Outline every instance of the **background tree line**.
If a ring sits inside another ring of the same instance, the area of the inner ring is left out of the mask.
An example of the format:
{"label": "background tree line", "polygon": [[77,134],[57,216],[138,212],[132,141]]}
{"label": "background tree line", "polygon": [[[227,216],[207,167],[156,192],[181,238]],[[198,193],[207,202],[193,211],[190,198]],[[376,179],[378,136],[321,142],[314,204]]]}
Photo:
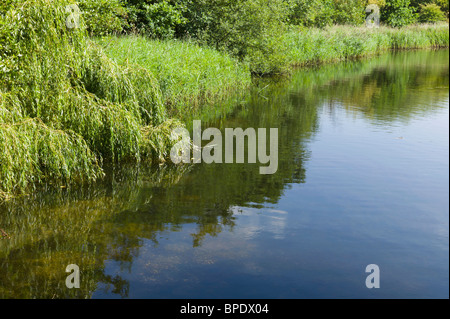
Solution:
{"label": "background tree line", "polygon": [[334,24],[347,25],[363,25],[368,14],[365,10],[368,4],[377,4],[381,9],[381,20],[383,24],[393,27],[400,27],[419,22],[436,22],[446,20],[448,15],[448,0],[79,0],[79,5],[83,13],[90,35],[97,36],[112,34],[140,34],[151,38],[164,39],[171,38],[192,39],[197,42],[228,53],[242,61],[250,63],[252,69],[261,74],[270,73],[281,65],[286,65],[283,43],[283,37],[287,34],[286,30],[293,27],[308,28],[308,27],[323,28]]}
{"label": "background tree line", "polygon": [[367,15],[365,11],[366,6],[373,3],[381,6],[381,20],[384,24],[394,27],[399,27],[418,22],[434,22],[447,20],[449,11],[449,0],[78,0],[79,5],[83,12],[91,35],[102,35],[114,33],[135,32],[158,38],[189,37],[209,41],[216,44],[225,37],[234,41],[248,41],[241,32],[247,30],[251,39],[254,31],[282,25],[290,25],[310,27],[323,27],[334,24],[357,25],[363,24]]}

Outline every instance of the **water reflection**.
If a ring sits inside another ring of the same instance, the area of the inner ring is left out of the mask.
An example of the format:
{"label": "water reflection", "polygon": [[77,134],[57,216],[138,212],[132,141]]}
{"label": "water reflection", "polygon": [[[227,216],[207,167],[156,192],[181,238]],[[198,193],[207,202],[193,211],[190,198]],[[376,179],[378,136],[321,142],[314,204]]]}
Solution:
{"label": "water reflection", "polygon": [[[287,191],[299,184],[308,183],[307,168],[316,134],[320,131],[320,119],[324,107],[330,116],[339,120],[343,117],[358,118],[384,128],[427,116],[446,106],[441,101],[448,101],[449,72],[448,51],[423,51],[387,55],[368,61],[348,63],[298,71],[289,80],[279,81],[260,80],[232,112],[209,121],[209,127],[279,128],[279,169],[276,175],[259,175],[259,165],[235,164],[147,167],[126,166],[109,171],[105,181],[88,187],[44,191],[30,197],[15,199],[0,206],[0,225],[12,238],[0,241],[0,298],[86,298],[102,296],[134,297],[207,296],[211,286],[228,287],[228,282],[247,282],[246,293],[251,297],[254,291],[272,298],[271,291],[284,288],[282,281],[277,281],[290,266],[275,259],[288,257],[292,249],[302,249],[306,261],[308,254],[301,244],[292,242],[292,227],[288,219],[295,213],[297,222],[308,224],[301,213],[276,207]],[[65,267],[73,262],[81,266],[83,283],[80,290],[70,290],[65,287]],[[292,265],[302,265],[311,272],[325,266],[309,254],[312,265],[295,259]],[[240,267],[242,272],[253,279],[222,274],[227,268]],[[272,279],[273,286],[262,287],[256,281],[259,275]],[[302,296],[295,288],[286,284],[285,297]],[[332,213],[334,204],[341,198],[331,198],[324,211]],[[264,250],[255,246],[254,240],[264,238]],[[139,278],[140,285],[130,286],[130,279]],[[335,217],[327,216],[329,223]],[[235,296],[230,289],[228,297]],[[329,163],[330,169],[337,163]],[[351,170],[352,162],[346,168]]]}

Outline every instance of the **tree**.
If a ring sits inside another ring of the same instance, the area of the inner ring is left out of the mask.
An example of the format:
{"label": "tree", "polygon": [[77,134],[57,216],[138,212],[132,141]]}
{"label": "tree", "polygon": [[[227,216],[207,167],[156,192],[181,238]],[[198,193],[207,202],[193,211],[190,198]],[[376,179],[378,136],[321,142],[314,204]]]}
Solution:
{"label": "tree", "polygon": [[387,24],[393,27],[400,27],[408,25],[415,22],[416,18],[414,13],[414,9],[410,5],[410,0],[387,0],[386,4],[381,13],[381,20]]}
{"label": "tree", "polygon": [[432,22],[432,23],[440,21],[445,21],[446,17],[444,13],[439,6],[433,3],[428,3],[430,4],[420,5],[419,20],[419,21],[423,23]]}

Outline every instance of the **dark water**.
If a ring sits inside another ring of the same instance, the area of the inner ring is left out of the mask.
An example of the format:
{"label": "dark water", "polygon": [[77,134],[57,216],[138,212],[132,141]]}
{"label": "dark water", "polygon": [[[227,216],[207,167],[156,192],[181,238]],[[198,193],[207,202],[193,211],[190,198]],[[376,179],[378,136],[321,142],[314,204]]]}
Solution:
{"label": "dark water", "polygon": [[[279,128],[279,169],[275,175],[259,175],[259,164],[225,164],[151,168],[131,166],[109,174],[103,183],[79,189],[48,190],[29,198],[20,198],[0,206],[0,225],[12,238],[0,240],[0,298],[59,298],[63,297],[124,298],[449,298],[449,51],[423,51],[392,54],[367,61],[327,66],[295,72],[291,79],[270,83],[263,81],[255,84],[248,96],[237,101],[236,111],[204,123],[205,127]],[[370,264],[378,264],[381,272],[381,289],[367,289],[365,268]],[[68,264],[77,264],[81,270],[81,288],[69,290],[65,284]]]}

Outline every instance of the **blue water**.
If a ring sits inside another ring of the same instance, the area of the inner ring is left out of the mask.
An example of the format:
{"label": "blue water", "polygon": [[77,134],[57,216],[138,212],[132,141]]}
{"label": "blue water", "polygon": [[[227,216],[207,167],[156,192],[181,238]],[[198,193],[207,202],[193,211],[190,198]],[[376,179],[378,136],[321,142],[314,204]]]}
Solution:
{"label": "blue water", "polygon": [[[75,194],[43,194],[30,201],[9,204],[0,209],[0,225],[18,238],[0,242],[1,297],[14,297],[173,298],[449,298],[449,51],[421,51],[391,54],[370,60],[297,71],[288,80],[257,83],[245,101],[239,100],[235,112],[206,124],[223,129],[229,127],[278,127],[280,132],[279,171],[273,176],[258,175],[259,165],[241,164],[192,165],[184,168],[162,167],[155,173],[153,168],[121,173],[102,184]],[[82,270],[80,290],[75,294],[64,287],[64,267],[75,262]],[[366,267],[371,263],[380,267],[380,289],[366,288]],[[64,224],[57,218],[76,213],[81,217]]]}

